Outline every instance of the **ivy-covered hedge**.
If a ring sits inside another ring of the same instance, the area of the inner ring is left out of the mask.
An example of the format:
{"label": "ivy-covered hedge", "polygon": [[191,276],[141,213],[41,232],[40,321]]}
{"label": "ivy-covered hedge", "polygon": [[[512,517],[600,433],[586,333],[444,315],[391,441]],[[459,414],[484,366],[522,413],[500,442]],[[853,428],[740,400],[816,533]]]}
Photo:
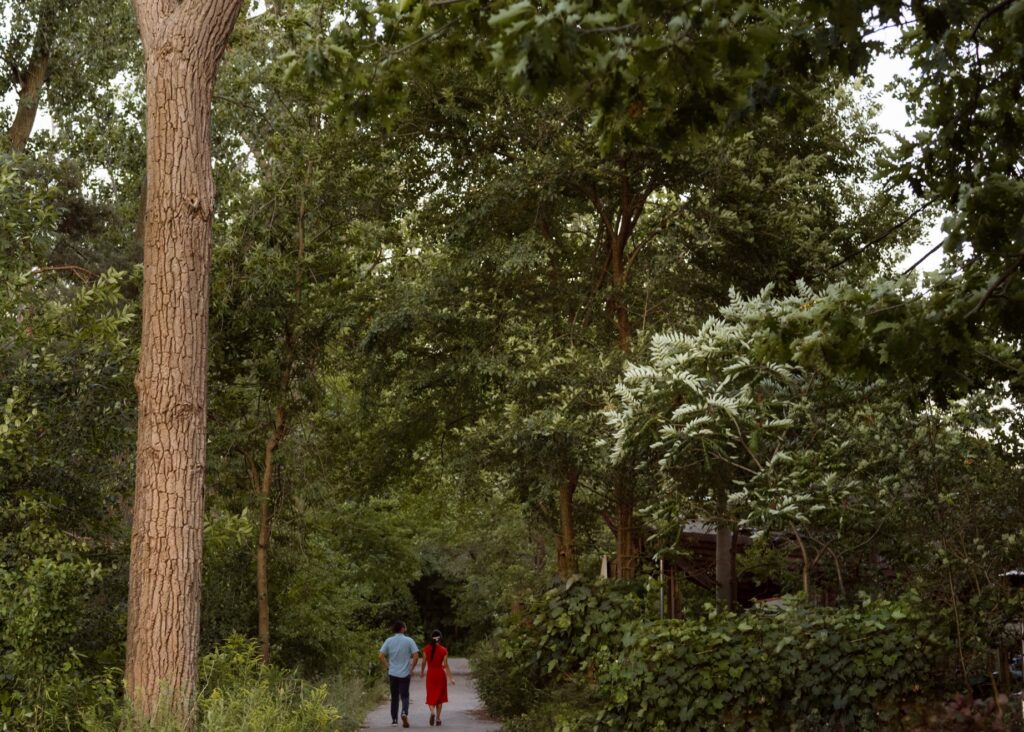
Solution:
{"label": "ivy-covered hedge", "polygon": [[917,608],[913,597],[897,601],[869,600],[848,608],[793,607],[774,611],[759,610],[740,613],[711,613],[708,617],[691,621],[667,621],[635,626],[625,634],[620,652],[603,657],[597,676],[598,696],[608,701],[596,718],[598,728],[618,730],[734,729],[837,728],[865,730],[897,726],[900,717],[914,709],[931,677],[941,646],[930,621]]}
{"label": "ivy-covered hedge", "polygon": [[488,656],[476,665],[481,696],[492,712],[510,719],[510,729],[526,729],[538,715],[551,720],[571,718],[573,730],[784,729],[885,729],[897,727],[924,709],[923,701],[945,653],[943,629],[936,626],[912,595],[894,601],[865,599],[854,607],[818,608],[798,604],[733,613],[708,612],[703,617],[682,621],[654,621],[645,593],[637,587],[605,582],[590,586],[579,583],[547,593],[506,625]]}
{"label": "ivy-covered hedge", "polygon": [[523,714],[547,701],[549,691],[560,682],[572,682],[573,677],[591,669],[593,658],[609,649],[621,647],[623,633],[630,624],[654,615],[643,585],[630,583],[593,583],[571,582],[525,602],[523,609],[499,628],[493,640],[478,647],[474,659],[474,671],[478,692],[488,709],[494,714],[506,719]]}

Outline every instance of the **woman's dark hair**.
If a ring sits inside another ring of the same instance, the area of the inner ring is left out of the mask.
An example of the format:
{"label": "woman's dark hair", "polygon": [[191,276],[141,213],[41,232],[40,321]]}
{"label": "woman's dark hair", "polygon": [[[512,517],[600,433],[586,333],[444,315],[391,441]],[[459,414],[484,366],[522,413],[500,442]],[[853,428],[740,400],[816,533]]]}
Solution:
{"label": "woman's dark hair", "polygon": [[432,661],[436,652],[439,640],[443,637],[439,630],[434,630],[431,634],[431,651],[430,660]]}
{"label": "woman's dark hair", "polygon": [[405,623],[401,621],[395,621],[392,626],[393,632],[395,633],[399,633],[403,632],[406,627]]}

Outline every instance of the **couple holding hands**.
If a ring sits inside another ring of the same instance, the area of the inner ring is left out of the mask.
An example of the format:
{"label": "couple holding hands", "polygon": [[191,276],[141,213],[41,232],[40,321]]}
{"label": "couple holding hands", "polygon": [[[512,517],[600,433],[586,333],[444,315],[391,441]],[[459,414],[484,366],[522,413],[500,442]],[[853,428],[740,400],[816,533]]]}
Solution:
{"label": "couple holding hands", "polygon": [[[379,658],[382,664],[388,668],[391,703],[392,724],[397,726],[399,718],[399,702],[401,702],[401,720],[404,727],[409,727],[410,680],[420,659],[420,650],[414,640],[406,635],[406,625],[400,621],[393,623],[394,634],[385,641],[379,650]],[[426,702],[431,712],[429,720],[430,726],[442,726],[442,705],[448,702],[447,683],[455,684],[448,663],[448,650],[439,643],[443,635],[436,629],[431,635],[431,642],[422,649],[424,656],[421,677],[426,674]]]}

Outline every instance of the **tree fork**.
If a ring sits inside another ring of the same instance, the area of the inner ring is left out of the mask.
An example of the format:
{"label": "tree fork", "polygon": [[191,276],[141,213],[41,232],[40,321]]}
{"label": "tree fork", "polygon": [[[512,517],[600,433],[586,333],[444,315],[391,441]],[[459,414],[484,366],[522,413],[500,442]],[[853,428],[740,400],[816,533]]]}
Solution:
{"label": "tree fork", "polygon": [[[619,350],[628,357],[632,353],[633,327],[630,321],[628,306],[624,297],[624,290],[628,282],[629,267],[637,252],[627,257],[627,249],[638,221],[643,212],[649,192],[635,192],[628,176],[624,171],[621,184],[617,215],[613,216],[595,200],[595,204],[605,226],[605,239],[608,252],[608,268],[613,289],[606,302],[606,308],[614,323]],[[634,578],[639,560],[643,552],[643,542],[638,533],[634,511],[635,497],[628,482],[634,479],[633,473],[617,477],[615,494],[617,511],[615,576],[622,579]]]}
{"label": "tree fork", "polygon": [[208,313],[214,191],[211,166],[210,125],[212,94],[216,71],[241,6],[241,0],[133,0],[145,56],[147,178],[144,241],[144,273],[140,359],[135,381],[139,400],[135,497],[132,522],[125,673],[126,694],[135,712],[145,719],[154,719],[163,706],[189,727],[196,690],[206,443],[206,390]]}

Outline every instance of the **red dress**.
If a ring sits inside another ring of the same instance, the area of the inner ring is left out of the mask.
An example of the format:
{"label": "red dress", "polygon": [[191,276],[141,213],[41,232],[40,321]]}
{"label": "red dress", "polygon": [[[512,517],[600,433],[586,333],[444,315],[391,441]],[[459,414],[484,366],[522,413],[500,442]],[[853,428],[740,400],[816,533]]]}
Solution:
{"label": "red dress", "polygon": [[426,680],[426,704],[430,706],[448,702],[447,687],[447,679],[443,664],[444,660],[448,654],[447,649],[439,644],[435,646],[429,642],[423,649],[427,665]]}

